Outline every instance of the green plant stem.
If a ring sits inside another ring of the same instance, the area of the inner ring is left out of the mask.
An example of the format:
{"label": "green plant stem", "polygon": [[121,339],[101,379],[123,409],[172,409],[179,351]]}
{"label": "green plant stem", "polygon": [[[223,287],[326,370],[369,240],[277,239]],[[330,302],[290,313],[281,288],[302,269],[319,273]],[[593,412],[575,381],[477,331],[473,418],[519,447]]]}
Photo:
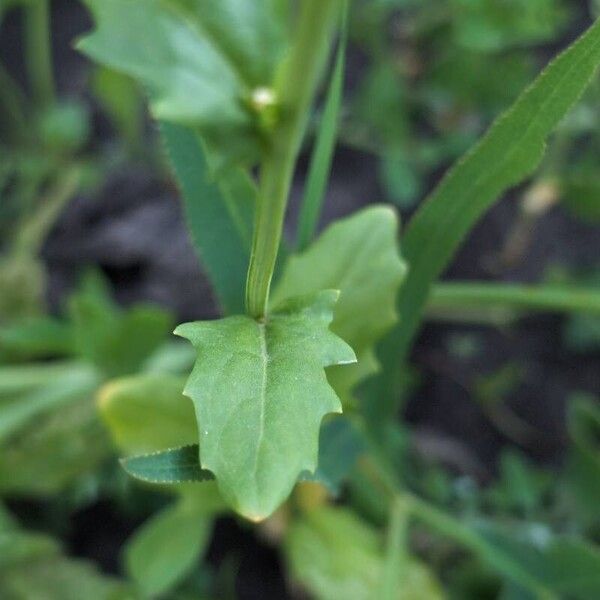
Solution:
{"label": "green plant stem", "polygon": [[600,315],[600,290],[567,287],[567,286],[453,282],[436,284],[433,288],[427,307],[429,316],[458,314],[468,316],[470,312],[489,315],[490,319],[495,316],[499,318],[504,316],[504,323],[526,311],[547,312],[582,312]]}
{"label": "green plant stem", "polygon": [[387,543],[385,563],[382,577],[381,590],[379,597],[383,600],[396,600],[404,574],[401,567],[407,563],[408,525],[408,508],[406,504],[400,497],[396,497],[392,502],[390,511],[390,515],[387,536]]}
{"label": "green plant stem", "polygon": [[276,125],[270,145],[261,164],[259,190],[246,292],[246,310],[253,318],[262,319],[266,315],[270,287],[282,234],[286,206],[296,161],[319,78],[330,44],[333,20],[340,6],[340,0],[304,0],[301,4],[298,26],[289,57],[281,71],[275,86],[276,99],[280,110],[280,122]]}
{"label": "green plant stem", "polygon": [[41,109],[53,104],[55,97],[55,92],[52,62],[50,19],[50,9],[49,0],[36,0],[28,3],[25,9],[25,54],[27,70],[32,93],[35,102]]}
{"label": "green plant stem", "polygon": [[[409,515],[415,519],[420,521],[439,534],[452,540],[485,560],[493,554],[493,549],[483,536],[460,520],[415,495],[398,484],[395,477],[386,460],[376,451],[370,454],[368,458],[361,463],[362,470],[368,478],[382,493],[388,499],[391,515],[395,510],[402,511],[404,520]],[[540,600],[558,600],[555,594],[540,584],[526,573],[522,571],[519,575],[518,582],[536,593],[536,597]],[[512,563],[502,564],[502,569],[505,573],[514,571]],[[500,562],[496,553],[494,562],[498,566]],[[399,513],[396,518],[401,518]]]}
{"label": "green plant stem", "polygon": [[[404,498],[412,515],[442,535],[453,540],[477,555],[484,558],[490,555],[491,550],[487,541],[475,531],[443,511],[413,495],[406,494]],[[557,596],[525,573],[520,573],[519,582],[530,590],[535,592],[536,596],[540,600],[558,600]],[[513,570],[511,563],[507,562],[505,566],[506,573]],[[498,554],[494,561],[498,563]]]}
{"label": "green plant stem", "polygon": [[81,178],[81,170],[75,165],[67,171],[50,189],[42,200],[39,209],[25,221],[24,225],[18,233],[13,246],[13,254],[19,256],[25,255],[34,256],[38,254],[40,247],[63,208],[76,192],[79,186]]}
{"label": "green plant stem", "polygon": [[27,100],[23,91],[7,70],[4,64],[0,63],[0,104],[3,110],[7,126],[11,128],[17,135],[23,135],[27,127],[27,123],[24,110],[27,105]]}

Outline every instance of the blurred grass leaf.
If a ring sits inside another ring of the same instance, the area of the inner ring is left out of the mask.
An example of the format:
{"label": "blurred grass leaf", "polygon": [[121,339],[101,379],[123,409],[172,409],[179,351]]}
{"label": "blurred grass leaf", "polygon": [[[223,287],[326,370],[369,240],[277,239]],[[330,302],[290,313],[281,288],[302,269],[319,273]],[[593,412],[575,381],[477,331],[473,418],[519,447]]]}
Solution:
{"label": "blurred grass leaf", "polygon": [[575,491],[576,501],[579,507],[581,520],[586,523],[596,523],[600,521],[600,516],[598,508],[600,504],[600,410],[596,398],[582,394],[578,394],[570,399],[568,415],[568,429],[571,441],[568,453],[568,478]]}
{"label": "blurred grass leaf", "polygon": [[409,223],[403,238],[403,253],[411,269],[401,289],[398,308],[403,320],[386,338],[380,349],[380,357],[385,367],[385,376],[372,383],[371,392],[379,398],[377,411],[381,422],[385,422],[385,416],[395,409],[399,372],[397,365],[405,361],[410,345],[419,327],[431,285],[449,263],[460,244],[477,221],[501,194],[530,175],[543,157],[546,139],[583,92],[591,80],[600,62],[600,22],[596,22],[586,33],[552,62],[506,113],[498,119],[478,144],[451,170]]}
{"label": "blurred grass leaf", "polygon": [[600,315],[600,291],[591,286],[556,284],[543,284],[535,285],[452,281],[435,284],[432,288],[427,303],[427,316],[432,319],[449,320],[463,320],[473,322],[489,322],[503,325],[531,312],[581,313],[583,315]]}
{"label": "blurred grass leaf", "polygon": [[44,498],[62,492],[79,479],[87,478],[111,455],[110,442],[103,426],[99,422],[94,404],[91,397],[86,397],[70,405],[67,410],[62,410],[40,417],[13,437],[0,451],[0,491],[4,494]]}
{"label": "blurred grass leaf", "polygon": [[142,142],[144,111],[142,92],[131,77],[106,67],[100,66],[94,70],[91,82],[91,88],[94,95],[111,121],[113,126],[117,133],[128,145],[130,150],[139,150]]}
{"label": "blurred grass leaf", "polygon": [[[318,600],[337,600],[341,598],[351,598],[355,600],[368,600],[379,597],[380,583],[384,568],[383,544],[376,531],[346,508],[322,507],[308,512],[293,522],[286,534],[284,542],[284,551],[291,575]],[[444,596],[432,573],[415,558],[407,558],[404,564],[397,566],[403,573],[393,597],[399,600],[441,600]]]}
{"label": "blurred grass leaf", "polygon": [[103,575],[88,562],[68,558],[63,554],[59,545],[50,537],[21,530],[15,525],[6,527],[6,523],[0,530],[0,597],[10,600],[26,599],[53,600],[78,600],[82,598],[92,598],[100,600],[126,600],[135,598],[131,591],[118,579]]}
{"label": "blurred grass leaf", "polygon": [[70,324],[50,316],[38,316],[4,325],[0,329],[0,357],[17,358],[21,360],[41,357],[42,358],[72,355],[74,351],[73,337]]}
{"label": "blurred grass leaf", "polygon": [[470,0],[451,0],[453,32],[458,42],[468,48],[481,51],[495,51],[518,45],[540,43],[551,39],[566,24],[568,12],[563,2],[559,0],[511,0],[484,2],[474,2]]}
{"label": "blurred grass leaf", "polygon": [[88,272],[82,283],[81,289],[70,298],[69,312],[72,323],[77,353],[83,358],[98,367],[105,376],[127,375],[136,372],[152,354],[173,328],[173,317],[166,311],[155,306],[136,305],[128,309],[122,310],[113,302],[108,291],[108,283],[97,273]]}
{"label": "blurred grass leaf", "polygon": [[310,166],[305,185],[298,225],[297,248],[301,251],[307,247],[313,238],[319,219],[330,173],[337,134],[339,118],[343,97],[343,89],[347,40],[347,16],[348,6],[347,1],[343,7],[342,24],[340,30],[340,39],[333,71],[326,98],[321,121],[318,128],[318,134],[311,158]]}
{"label": "blurred grass leaf", "polygon": [[184,500],[179,500],[152,517],[141,526],[127,543],[125,550],[125,563],[130,576],[142,592],[144,597],[154,597],[163,595],[185,577],[197,564],[210,539],[213,521],[202,511],[197,510],[194,505]]}
{"label": "blurred grass leaf", "polygon": [[59,409],[82,398],[87,398],[92,394],[99,382],[98,373],[84,364],[73,366],[71,370],[60,377],[23,394],[20,394],[0,400],[0,443],[4,442],[8,436],[12,435],[29,423],[48,413]]}
{"label": "blurred grass leaf", "polygon": [[571,598],[575,600],[587,600],[600,596],[600,549],[582,540],[565,536],[554,536],[548,531],[539,531],[540,526],[535,524],[515,527],[504,527],[487,522],[473,524],[474,531],[489,545],[482,554],[490,564],[531,591],[539,593],[540,597],[555,598]]}

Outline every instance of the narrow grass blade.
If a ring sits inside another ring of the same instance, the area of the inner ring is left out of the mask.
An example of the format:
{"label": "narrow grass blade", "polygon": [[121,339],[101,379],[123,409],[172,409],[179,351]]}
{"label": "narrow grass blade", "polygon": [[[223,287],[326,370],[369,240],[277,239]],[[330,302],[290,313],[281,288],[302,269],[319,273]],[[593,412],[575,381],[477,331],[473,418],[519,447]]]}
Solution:
{"label": "narrow grass blade", "polygon": [[526,179],[539,164],[543,156],[546,139],[588,86],[600,62],[600,21],[595,24],[570,47],[552,62],[506,113],[499,118],[479,143],[452,169],[410,222],[403,238],[403,253],[411,268],[399,295],[400,323],[383,342],[379,352],[385,372],[377,381],[371,383],[370,393],[374,395],[371,411],[377,414],[377,421],[383,423],[397,408],[399,368],[405,361],[412,342],[419,328],[432,283],[443,272],[471,228],[505,191]]}
{"label": "narrow grass blade", "polygon": [[332,77],[328,91],[318,136],[312,156],[299,218],[297,240],[297,246],[298,252],[304,250],[312,240],[318,223],[324,198],[331,167],[337,134],[340,109],[342,104],[346,49],[347,45],[347,1],[343,7],[342,23],[339,43]]}
{"label": "narrow grass blade", "polygon": [[600,290],[575,288],[562,286],[464,282],[438,283],[433,287],[427,305],[427,317],[431,319],[450,320],[479,321],[502,324],[509,322],[531,312],[554,312],[600,314]]}

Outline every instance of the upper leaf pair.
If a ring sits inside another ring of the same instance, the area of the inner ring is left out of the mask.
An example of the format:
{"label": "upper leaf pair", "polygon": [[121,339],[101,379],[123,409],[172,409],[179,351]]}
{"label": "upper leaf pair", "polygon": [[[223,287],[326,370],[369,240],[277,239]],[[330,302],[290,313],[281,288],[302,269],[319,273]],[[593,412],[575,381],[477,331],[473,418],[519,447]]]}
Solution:
{"label": "upper leaf pair", "polygon": [[95,15],[97,30],[79,42],[79,48],[98,61],[132,76],[146,87],[150,95],[152,111],[156,118],[181,123],[196,128],[210,145],[216,161],[221,163],[242,158],[253,161],[260,151],[261,139],[260,95],[255,91],[271,87],[276,68],[286,48],[286,3],[276,0],[262,0],[250,2],[243,0],[85,0]]}

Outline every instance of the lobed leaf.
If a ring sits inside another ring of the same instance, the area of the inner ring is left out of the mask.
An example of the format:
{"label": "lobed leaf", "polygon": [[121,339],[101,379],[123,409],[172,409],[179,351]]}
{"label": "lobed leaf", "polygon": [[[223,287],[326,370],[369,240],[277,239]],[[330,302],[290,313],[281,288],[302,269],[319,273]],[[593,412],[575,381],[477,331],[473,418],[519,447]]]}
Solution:
{"label": "lobed leaf", "polygon": [[198,352],[198,360],[183,392],[194,401],[200,437],[200,464],[215,474],[222,495],[239,513],[253,520],[260,520],[271,514],[287,496],[303,471],[313,472],[317,465],[319,429],[323,415],[341,411],[340,401],[327,382],[323,367],[355,362],[352,348],[327,329],[333,318],[333,308],[339,294],[333,290],[289,300],[268,316],[264,323],[245,316],[229,317],[218,321],[190,323],[179,326],[175,333],[190,340]]}

